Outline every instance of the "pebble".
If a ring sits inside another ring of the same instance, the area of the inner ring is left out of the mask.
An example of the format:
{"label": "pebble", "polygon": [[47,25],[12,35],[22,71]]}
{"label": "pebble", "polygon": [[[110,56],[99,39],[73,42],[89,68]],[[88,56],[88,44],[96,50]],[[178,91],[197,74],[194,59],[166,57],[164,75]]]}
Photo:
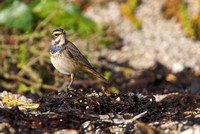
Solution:
{"label": "pebble", "polygon": [[4,91],[0,93],[0,98],[2,99],[6,97],[8,97],[8,100],[19,101],[28,103],[32,103],[33,101],[34,100],[25,97],[25,96],[18,94],[14,94],[10,92]]}
{"label": "pebble", "polygon": [[[114,28],[114,30],[118,32],[120,37],[124,40],[122,42],[123,46],[121,50],[100,50],[104,52],[100,53],[105,56],[111,61],[119,63],[122,63],[126,61],[133,67],[137,69],[145,69],[150,67],[154,65],[157,61],[164,65],[175,73],[182,71],[184,68],[189,67],[198,70],[200,69],[198,64],[200,63],[200,42],[191,39],[186,37],[180,23],[177,22],[175,18],[169,20],[165,20],[162,15],[161,10],[164,0],[142,0],[140,5],[137,8],[134,14],[141,22],[141,26],[142,26],[140,30],[134,30],[130,21],[126,17],[121,14],[119,4],[113,1],[108,3],[108,5],[102,8],[98,5],[91,6],[86,10],[84,14],[98,24],[104,26],[111,24]],[[194,15],[198,12],[198,7],[195,1],[185,0],[188,5],[188,14]]]}

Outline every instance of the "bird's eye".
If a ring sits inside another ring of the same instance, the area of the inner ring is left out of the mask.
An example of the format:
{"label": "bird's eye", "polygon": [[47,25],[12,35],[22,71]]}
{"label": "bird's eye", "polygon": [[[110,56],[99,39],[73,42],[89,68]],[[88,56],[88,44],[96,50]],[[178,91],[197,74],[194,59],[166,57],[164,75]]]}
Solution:
{"label": "bird's eye", "polygon": [[55,36],[59,36],[59,34],[55,34]]}

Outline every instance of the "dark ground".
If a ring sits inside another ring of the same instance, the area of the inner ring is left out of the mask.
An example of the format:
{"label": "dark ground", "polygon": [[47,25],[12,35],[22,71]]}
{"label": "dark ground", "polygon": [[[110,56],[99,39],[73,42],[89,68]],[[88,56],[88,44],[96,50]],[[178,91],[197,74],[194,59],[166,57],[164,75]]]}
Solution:
{"label": "dark ground", "polygon": [[[74,90],[81,85],[75,84],[73,85],[74,89],[69,91],[66,93],[62,92],[59,96],[57,92],[51,91],[51,92],[36,100],[40,105],[35,112],[22,112],[16,107],[9,109],[0,108],[0,114],[1,122],[7,123],[11,127],[5,126],[0,131],[6,133],[12,132],[19,133],[38,133],[49,132],[49,133],[65,129],[73,129],[78,130],[79,133],[98,132],[105,133],[119,132],[124,133],[161,133],[166,130],[162,126],[163,123],[171,122],[186,122],[180,131],[184,131],[188,127],[200,123],[199,118],[198,119],[200,97],[197,89],[199,85],[193,84],[199,82],[199,77],[194,75],[193,71],[190,69],[185,69],[183,72],[173,75],[178,79],[172,83],[166,80],[166,75],[172,73],[159,63],[156,66],[142,72],[140,76],[135,80],[135,84],[130,84],[131,78],[121,78],[121,72],[115,72],[113,76],[109,79],[111,83],[120,90],[119,94],[110,93],[105,91],[110,86],[103,83],[96,84],[94,81],[87,85],[87,88]],[[166,97],[160,101],[157,101],[155,95],[157,94],[165,94]],[[106,87],[104,91],[99,88],[94,88],[103,85]],[[135,120],[135,115],[142,115]],[[156,122],[161,122],[158,124],[151,124]],[[29,93],[29,97],[33,96]]]}

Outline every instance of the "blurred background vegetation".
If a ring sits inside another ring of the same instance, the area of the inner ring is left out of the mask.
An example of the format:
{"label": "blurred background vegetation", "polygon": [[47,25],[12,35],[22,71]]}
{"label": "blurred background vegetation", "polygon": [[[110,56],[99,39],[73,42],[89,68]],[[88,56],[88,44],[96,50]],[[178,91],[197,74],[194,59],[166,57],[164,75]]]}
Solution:
{"label": "blurred background vegetation", "polygon": [[[96,24],[91,20],[84,16],[82,12],[94,4],[101,4],[102,6],[106,5],[106,1],[102,0],[87,0],[83,1],[79,0],[8,0],[4,1],[1,1],[0,6],[0,79],[0,90],[9,90],[15,92],[23,93],[27,92],[36,93],[40,95],[42,91],[49,89],[50,90],[57,90],[63,82],[64,82],[69,78],[61,74],[56,71],[51,64],[49,57],[49,52],[51,32],[57,28],[62,28],[67,31],[67,35],[72,41],[77,38],[88,39],[98,48],[102,48],[109,49],[111,44],[115,44],[119,39],[115,36],[106,32],[106,28]],[[185,35],[193,39],[199,39],[200,35],[200,16],[199,14],[192,18],[190,16],[187,12],[187,5],[181,0],[167,0],[162,9],[163,15],[167,20],[175,16],[180,23],[185,32]],[[131,23],[132,23],[135,30],[139,30],[141,26],[140,20],[134,16],[134,11],[141,1],[139,0],[118,0],[120,7],[121,13],[128,18]],[[102,72],[108,80],[113,75],[112,72],[96,67],[99,65],[94,65],[98,71]],[[129,76],[130,69],[123,69],[124,74],[124,78],[130,77]],[[115,92],[119,92],[113,87],[109,88]],[[88,78],[88,76],[79,76],[79,78]]]}
{"label": "blurred background vegetation", "polygon": [[[58,90],[59,85],[67,80],[67,78],[55,71],[50,62],[49,55],[50,39],[52,31],[57,28],[61,28],[66,29],[68,38],[81,38],[86,39],[93,34],[97,35],[99,37],[96,44],[93,45],[101,44],[103,47],[115,40],[111,37],[102,38],[106,36],[105,35],[103,28],[84,16],[82,12],[88,5],[92,3],[91,1],[78,1],[50,0],[8,0],[4,1],[1,1],[0,6],[0,57],[1,58],[0,63],[0,90],[10,90],[16,92],[27,92],[36,93],[41,95],[41,90],[46,89],[53,89]],[[108,72],[106,76],[108,78],[109,74]]]}

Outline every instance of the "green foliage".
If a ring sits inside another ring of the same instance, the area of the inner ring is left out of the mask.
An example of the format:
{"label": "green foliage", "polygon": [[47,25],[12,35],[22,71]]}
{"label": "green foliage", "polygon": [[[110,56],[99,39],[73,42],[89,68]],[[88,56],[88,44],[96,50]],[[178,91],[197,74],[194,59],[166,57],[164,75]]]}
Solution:
{"label": "green foliage", "polygon": [[112,93],[114,93],[119,94],[119,90],[115,87],[113,87],[108,90]]}
{"label": "green foliage", "polygon": [[197,39],[200,39],[200,10],[194,17],[192,20],[193,22],[195,33]]}
{"label": "green foliage", "polygon": [[111,44],[115,42],[115,38],[113,37],[108,37],[104,36],[103,39],[102,37],[98,43],[100,45],[106,48],[111,45]]}
{"label": "green foliage", "polygon": [[59,3],[57,0],[45,0],[37,4],[33,9],[33,13],[38,17],[44,19],[50,15],[54,16],[50,19],[50,24],[55,25],[53,26],[61,27],[67,30],[77,31],[77,32],[83,36],[88,36],[91,32],[95,31],[95,23],[94,23],[90,20],[84,17],[81,12],[74,4],[70,3],[66,4],[60,1]]}
{"label": "green foliage", "polygon": [[32,19],[33,20],[31,12],[28,6],[25,4],[17,0],[14,0],[9,7],[7,2],[5,9],[4,7],[4,9],[0,11],[0,25],[10,28],[13,28],[22,29],[26,31],[29,31],[31,29],[33,21],[32,23]]}
{"label": "green foliage", "polygon": [[179,6],[180,12],[180,17],[182,25],[183,25],[184,31],[186,34],[188,36],[192,38],[195,38],[195,30],[194,32],[192,21],[191,22],[190,18],[187,13],[187,7],[185,3],[181,2]]}
{"label": "green foliage", "polygon": [[19,87],[19,92],[25,92],[29,91],[29,87],[24,84],[25,83],[20,83],[18,89]]}
{"label": "green foliage", "polygon": [[134,30],[135,29],[139,29],[140,27],[140,22],[133,14],[133,13],[135,10],[137,6],[139,1],[137,0],[127,0],[126,3],[121,4],[120,7],[121,10],[123,15],[127,16],[130,21],[132,22]]}
{"label": "green foliage", "polygon": [[109,80],[110,76],[111,78],[112,72],[108,71],[107,71],[106,71],[104,75],[105,79]]}
{"label": "green foliage", "polygon": [[20,44],[19,52],[18,56],[19,60],[18,67],[22,67],[24,65],[28,63],[28,60],[26,56],[27,56],[27,54],[26,45],[24,44]]}
{"label": "green foliage", "polygon": [[59,83],[59,77],[55,76],[54,79],[54,80],[56,84]]}
{"label": "green foliage", "polygon": [[[90,34],[94,31],[98,36],[104,36],[102,38],[106,37],[102,28],[94,23],[83,15],[80,10],[75,4],[71,3],[63,3],[63,1],[51,0],[32,0],[29,6],[22,1],[18,0],[9,0],[4,2],[1,10],[0,11],[0,26],[6,27],[11,29],[13,28],[18,30],[11,30],[5,29],[5,33],[1,34],[0,39],[4,39],[0,43],[0,62],[2,65],[0,68],[0,76],[1,78],[0,83],[4,89],[22,93],[27,92],[36,93],[41,95],[40,89],[49,90],[58,90],[58,85],[60,85],[64,80],[59,78],[64,76],[63,75],[57,76],[53,71],[52,64],[50,63],[49,52],[49,44],[50,37],[48,37],[52,31],[51,27],[60,27],[69,30],[74,31],[79,33],[79,35],[86,36]],[[114,40],[112,39],[108,39],[103,43],[108,44]],[[25,34],[20,33],[17,31],[24,31]],[[107,78],[109,78],[111,74],[107,73]],[[16,16],[15,12],[20,14]],[[96,66],[97,70],[101,69]],[[97,42],[95,37],[95,41]]]}
{"label": "green foliage", "polygon": [[[18,87],[18,91],[21,93],[25,93],[29,91],[33,94],[36,93],[36,90],[39,89],[38,85],[34,85],[37,87],[33,88],[35,87],[30,87],[23,83],[20,83]],[[40,85],[39,84],[39,86],[40,86]]]}
{"label": "green foliage", "polygon": [[6,2],[5,2],[3,6],[3,8],[0,12],[0,25],[4,26],[8,28],[13,28],[20,29],[26,31],[31,31],[31,28],[39,23],[45,21],[45,27],[47,23],[48,24],[58,27],[60,27],[66,30],[70,30],[74,32],[77,32],[84,37],[87,36],[96,30],[96,26],[94,22],[93,22],[89,19],[83,16],[80,10],[75,4],[71,3],[64,3],[63,1],[59,0],[33,0],[31,4],[30,5],[26,5],[26,4],[18,0],[10,0]]}
{"label": "green foliage", "polygon": [[58,8],[58,1],[56,0],[40,0],[42,1],[35,0],[33,5],[35,5],[32,10],[32,12],[38,16],[39,18],[43,18],[43,19],[45,18],[57,8]]}
{"label": "green foliage", "polygon": [[[199,33],[200,25],[200,20],[199,13],[200,15],[200,10],[193,16],[190,15],[187,10],[187,3],[182,0],[166,0],[164,4],[163,5],[162,9],[164,18],[169,19],[173,17],[175,17],[180,24],[181,24],[184,31],[185,35],[193,39],[200,39],[200,31]],[[198,3],[199,2],[195,3],[198,4]]]}
{"label": "green foliage", "polygon": [[132,74],[132,69],[127,67],[120,67],[121,72],[122,71],[125,78],[129,78]]}

